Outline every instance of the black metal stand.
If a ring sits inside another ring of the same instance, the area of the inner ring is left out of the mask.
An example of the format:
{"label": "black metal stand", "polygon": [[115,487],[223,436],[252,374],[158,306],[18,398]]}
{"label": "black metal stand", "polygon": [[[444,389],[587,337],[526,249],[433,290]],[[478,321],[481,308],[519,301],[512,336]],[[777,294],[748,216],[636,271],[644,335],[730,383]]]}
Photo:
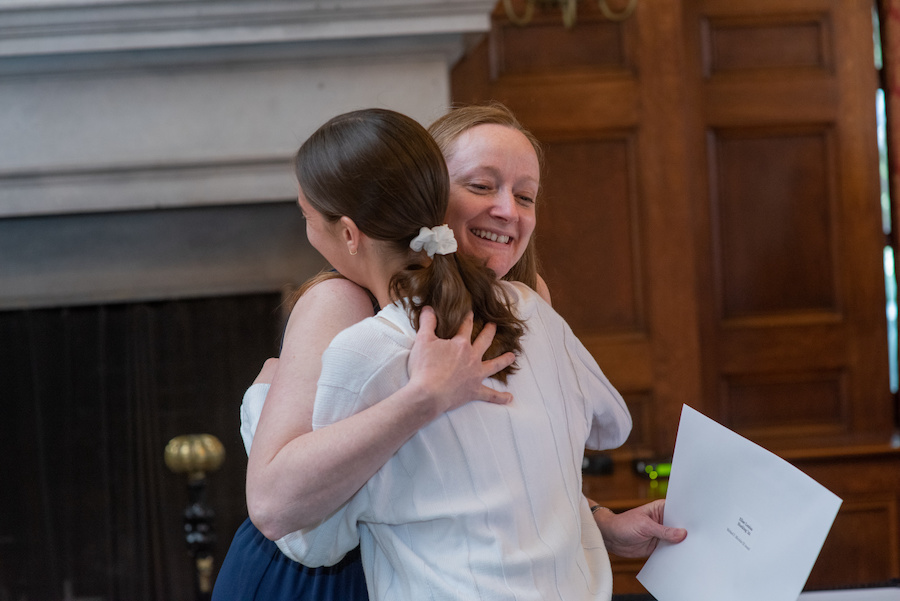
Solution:
{"label": "black metal stand", "polygon": [[185,536],[189,552],[194,561],[195,573],[195,594],[197,601],[208,601],[211,597],[213,582],[213,570],[214,562],[212,551],[216,539],[213,528],[214,510],[206,503],[206,478],[202,476],[191,476],[188,483],[189,504],[185,511],[184,518]]}

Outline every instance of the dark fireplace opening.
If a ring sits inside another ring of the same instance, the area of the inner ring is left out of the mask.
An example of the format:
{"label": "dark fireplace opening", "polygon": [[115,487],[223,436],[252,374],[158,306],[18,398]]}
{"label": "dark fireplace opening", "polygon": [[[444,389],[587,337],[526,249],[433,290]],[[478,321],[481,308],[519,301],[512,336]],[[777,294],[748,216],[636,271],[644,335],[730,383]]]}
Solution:
{"label": "dark fireplace opening", "polygon": [[163,460],[167,441],[180,434],[209,433],[225,445],[225,463],[208,477],[208,500],[215,513],[215,567],[220,565],[235,530],[247,515],[244,494],[246,456],[239,434],[239,408],[243,393],[266,358],[277,355],[283,324],[280,293],[268,293],[188,300],[0,311],[0,363],[4,385],[0,437],[0,600],[114,599],[176,601],[194,599],[193,568],[184,537],[182,518],[188,499],[185,475],[170,473]]}

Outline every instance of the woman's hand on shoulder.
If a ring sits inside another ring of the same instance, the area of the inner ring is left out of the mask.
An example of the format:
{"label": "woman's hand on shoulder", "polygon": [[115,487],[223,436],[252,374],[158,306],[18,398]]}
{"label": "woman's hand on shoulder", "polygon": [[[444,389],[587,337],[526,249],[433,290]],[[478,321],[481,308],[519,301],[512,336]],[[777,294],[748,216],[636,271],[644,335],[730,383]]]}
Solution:
{"label": "woman's hand on shoulder", "polygon": [[410,385],[415,386],[422,401],[429,403],[435,417],[473,400],[504,404],[513,399],[510,393],[497,391],[483,384],[483,380],[509,366],[515,361],[515,354],[510,352],[483,362],[482,357],[492,342],[496,327],[492,324],[487,324],[472,343],[473,316],[469,314],[454,337],[448,340],[435,336],[436,318],[431,307],[425,307],[420,314],[419,327],[409,360]]}

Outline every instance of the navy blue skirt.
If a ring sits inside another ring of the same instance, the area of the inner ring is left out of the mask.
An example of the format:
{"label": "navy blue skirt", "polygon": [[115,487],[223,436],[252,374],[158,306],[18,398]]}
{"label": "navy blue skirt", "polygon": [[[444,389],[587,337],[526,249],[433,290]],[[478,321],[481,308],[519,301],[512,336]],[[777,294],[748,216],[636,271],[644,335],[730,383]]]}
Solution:
{"label": "navy blue skirt", "polygon": [[275,543],[265,538],[248,518],[237,531],[218,574],[212,595],[212,601],[368,601],[367,589],[358,548],[351,552],[339,563],[333,566],[320,568],[310,568],[293,561],[280,552]]}

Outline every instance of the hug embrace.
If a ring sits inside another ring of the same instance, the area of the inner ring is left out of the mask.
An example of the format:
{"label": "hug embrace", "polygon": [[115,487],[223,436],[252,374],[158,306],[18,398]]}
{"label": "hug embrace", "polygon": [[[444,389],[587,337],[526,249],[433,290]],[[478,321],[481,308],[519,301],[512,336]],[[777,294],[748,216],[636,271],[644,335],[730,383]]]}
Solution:
{"label": "hug embrace", "polygon": [[303,286],[289,318],[280,359],[269,361],[243,400],[242,431],[249,452],[247,494],[250,518],[237,533],[217,579],[213,599],[363,599],[388,600],[459,599],[610,600],[613,584],[608,551],[627,557],[647,556],[661,539],[679,543],[687,532],[662,526],[662,500],[619,514],[595,507],[582,493],[581,465],[584,449],[610,449],[624,443],[632,423],[626,404],[562,318],[551,308],[549,291],[538,273],[534,239],[541,170],[541,147],[504,106],[492,105],[455,108],[427,129],[393,110],[369,109],[338,115],[319,128],[299,149],[295,161],[300,206],[311,245],[334,267]]}

